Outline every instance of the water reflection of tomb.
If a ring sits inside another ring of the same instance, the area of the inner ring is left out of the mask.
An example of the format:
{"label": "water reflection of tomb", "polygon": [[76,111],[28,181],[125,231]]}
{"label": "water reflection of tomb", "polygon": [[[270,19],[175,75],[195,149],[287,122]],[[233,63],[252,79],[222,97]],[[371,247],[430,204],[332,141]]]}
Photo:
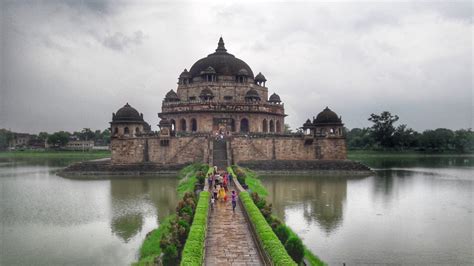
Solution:
{"label": "water reflection of tomb", "polygon": [[302,176],[280,177],[265,177],[264,184],[267,188],[270,194],[267,199],[272,202],[274,213],[279,217],[284,217],[286,208],[301,208],[303,212],[303,217],[307,223],[317,222],[328,234],[338,227],[341,223],[343,219],[343,206],[346,198],[347,182],[347,178],[332,177],[326,178],[322,177]]}
{"label": "water reflection of tomb", "polygon": [[[122,239],[127,242],[142,230],[144,219],[147,215],[156,214],[159,221],[173,212],[177,202],[176,189],[177,180],[176,177],[144,178],[133,177],[133,179],[124,178],[122,179],[112,179],[110,188],[111,190],[111,231]],[[152,207],[152,209],[146,207],[148,202]]]}

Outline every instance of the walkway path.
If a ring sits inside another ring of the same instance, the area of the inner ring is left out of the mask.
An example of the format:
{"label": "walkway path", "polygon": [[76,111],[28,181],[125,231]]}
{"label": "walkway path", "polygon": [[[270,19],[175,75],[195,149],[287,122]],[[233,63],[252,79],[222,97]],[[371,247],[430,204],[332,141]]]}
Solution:
{"label": "walkway path", "polygon": [[228,193],[228,198],[227,202],[215,201],[214,210],[210,209],[210,215],[206,243],[205,265],[263,265],[256,246],[253,239],[242,209],[238,203],[234,214],[230,198],[230,193]]}

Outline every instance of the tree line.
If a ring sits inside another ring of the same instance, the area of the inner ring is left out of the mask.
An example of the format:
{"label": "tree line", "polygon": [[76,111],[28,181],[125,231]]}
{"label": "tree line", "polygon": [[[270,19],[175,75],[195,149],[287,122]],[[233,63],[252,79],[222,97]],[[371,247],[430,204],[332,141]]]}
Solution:
{"label": "tree line", "polygon": [[474,151],[474,132],[470,129],[466,129],[452,130],[444,128],[432,129],[426,130],[420,133],[410,128],[405,124],[395,125],[399,118],[397,115],[392,115],[389,111],[385,111],[380,114],[371,114],[368,120],[373,123],[371,127],[361,128],[346,129],[346,136],[347,144],[349,149],[371,149],[394,150],[409,150],[439,152],[451,151],[464,153]]}
{"label": "tree line", "polygon": [[45,132],[41,132],[38,134],[27,134],[17,133],[4,129],[0,129],[0,149],[6,149],[12,146],[13,141],[20,135],[28,135],[29,142],[25,144],[25,147],[39,146],[47,143],[48,144],[53,147],[64,147],[69,141],[76,140],[85,140],[94,141],[95,145],[98,146],[106,145],[110,144],[110,129],[100,130],[96,130],[94,131],[89,128],[84,128],[80,131],[69,132],[67,131],[59,131],[52,133]]}

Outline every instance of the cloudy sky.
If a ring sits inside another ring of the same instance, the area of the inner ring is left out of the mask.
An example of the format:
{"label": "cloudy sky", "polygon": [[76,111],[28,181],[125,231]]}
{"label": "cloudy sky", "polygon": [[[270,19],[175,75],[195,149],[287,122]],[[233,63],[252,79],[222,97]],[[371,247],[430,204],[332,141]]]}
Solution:
{"label": "cloudy sky", "polygon": [[97,129],[107,128],[113,112],[128,102],[144,114],[145,119],[156,129],[157,117],[165,92],[176,88],[177,77],[184,68],[190,68],[194,62],[215,50],[219,36],[223,36],[228,51],[247,62],[255,73],[262,72],[268,80],[269,93],[278,92],[285,104],[288,122],[294,129],[327,106],[337,112],[348,128],[369,126],[368,115],[386,110],[400,116],[400,121],[417,130],[442,127],[454,129],[473,127],[473,7],[471,1],[424,1],[354,2],[227,1],[203,2],[169,1],[165,2],[149,1],[122,2],[112,1],[4,1],[0,2],[0,128],[8,128],[15,131],[36,133],[40,131],[77,130],[86,127]]}

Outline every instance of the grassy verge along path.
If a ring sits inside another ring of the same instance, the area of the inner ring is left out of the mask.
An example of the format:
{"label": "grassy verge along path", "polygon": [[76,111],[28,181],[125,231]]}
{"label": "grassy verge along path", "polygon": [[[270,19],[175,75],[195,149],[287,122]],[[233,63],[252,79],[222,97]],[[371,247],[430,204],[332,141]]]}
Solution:
{"label": "grassy verge along path", "polygon": [[[199,241],[202,237],[203,232],[205,237],[205,226],[207,223],[207,213],[209,198],[209,192],[201,192],[197,201],[194,194],[194,192],[197,184],[202,183],[200,180],[204,178],[204,174],[208,171],[209,166],[204,164],[192,164],[182,169],[178,176],[180,180],[177,190],[178,194],[181,199],[178,203],[176,214],[167,217],[160,223],[159,227],[148,234],[140,248],[140,260],[132,265],[155,265],[158,257],[163,253],[163,265],[178,265],[181,259],[186,259],[187,265],[198,265],[191,262],[202,260],[203,254],[202,250],[199,255],[194,252],[204,246],[204,238],[200,246]],[[188,238],[191,242],[188,245]]]}

